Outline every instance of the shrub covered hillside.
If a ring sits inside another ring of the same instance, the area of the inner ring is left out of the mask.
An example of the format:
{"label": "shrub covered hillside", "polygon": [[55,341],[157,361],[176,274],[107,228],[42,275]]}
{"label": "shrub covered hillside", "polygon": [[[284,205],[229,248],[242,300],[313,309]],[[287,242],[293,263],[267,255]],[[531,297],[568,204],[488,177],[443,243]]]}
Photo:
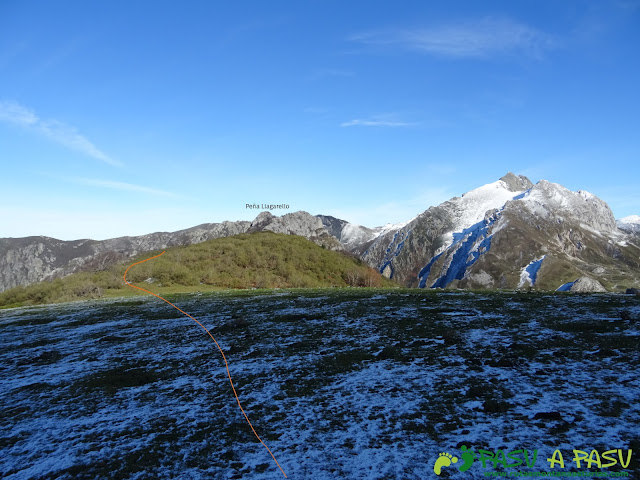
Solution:
{"label": "shrub covered hillside", "polygon": [[[130,269],[126,279],[153,291],[172,293],[198,290],[202,291],[231,288],[308,288],[338,286],[380,287],[396,285],[359,260],[346,254],[327,250],[302,237],[268,232],[259,232],[222,238],[184,247],[170,247],[162,257],[138,265]],[[26,287],[17,287],[0,294],[0,306],[6,307],[50,303],[117,295],[134,292],[123,283],[123,273],[130,264],[156,255],[161,252],[148,252],[124,264],[120,264],[101,271],[81,272],[59,279],[43,282]]]}

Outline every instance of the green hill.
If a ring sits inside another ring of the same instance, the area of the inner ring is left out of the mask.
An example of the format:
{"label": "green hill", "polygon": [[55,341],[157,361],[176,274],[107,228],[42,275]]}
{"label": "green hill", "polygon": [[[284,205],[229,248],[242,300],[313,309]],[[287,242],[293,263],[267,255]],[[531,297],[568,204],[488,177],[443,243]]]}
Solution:
{"label": "green hill", "polygon": [[[380,275],[361,261],[344,253],[327,250],[302,237],[268,232],[258,232],[217,239],[189,246],[168,248],[163,256],[131,268],[127,276],[128,281],[159,294],[226,289],[271,288],[309,288],[354,286],[361,287],[383,287],[397,285]],[[14,288],[0,294],[0,307],[11,307],[70,301],[92,298],[144,294],[125,285],[123,279],[124,270],[133,263],[161,253],[157,251],[143,254],[126,263],[115,265],[105,270],[76,273],[63,278],[23,287]]]}

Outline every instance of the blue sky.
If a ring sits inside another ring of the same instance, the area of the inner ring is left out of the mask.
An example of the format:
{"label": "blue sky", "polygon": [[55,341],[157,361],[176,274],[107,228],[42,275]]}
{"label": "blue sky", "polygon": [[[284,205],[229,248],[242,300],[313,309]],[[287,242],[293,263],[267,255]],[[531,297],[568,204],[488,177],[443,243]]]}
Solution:
{"label": "blue sky", "polygon": [[0,159],[3,168],[0,195],[0,237],[47,235],[62,239],[111,237],[187,228],[201,223],[254,218],[259,211],[245,209],[245,203],[288,203],[291,210],[332,215],[371,227],[405,220],[446,199],[495,180],[509,171],[593,192],[609,203],[617,218],[640,213],[640,54],[640,2],[629,1],[377,2],[312,1],[306,2],[110,2],[0,0]]}

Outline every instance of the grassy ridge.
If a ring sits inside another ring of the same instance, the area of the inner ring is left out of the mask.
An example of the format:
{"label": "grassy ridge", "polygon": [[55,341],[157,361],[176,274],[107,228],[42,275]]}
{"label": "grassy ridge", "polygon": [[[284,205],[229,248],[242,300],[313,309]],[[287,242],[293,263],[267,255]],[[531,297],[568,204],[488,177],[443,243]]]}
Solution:
{"label": "grassy ridge", "polygon": [[[184,247],[169,248],[163,256],[132,268],[127,275],[128,281],[160,293],[175,293],[189,291],[208,291],[220,289],[271,288],[305,288],[359,286],[368,287],[382,287],[395,285],[359,260],[345,254],[324,249],[303,237],[267,232],[259,232],[222,238]],[[124,264],[119,264],[101,271],[75,273],[62,279],[47,281],[25,287],[16,287],[0,294],[0,307],[10,307],[69,301],[107,296],[115,296],[135,294],[133,290],[125,286],[123,280],[124,271],[130,264],[150,257],[161,252],[147,252]]]}

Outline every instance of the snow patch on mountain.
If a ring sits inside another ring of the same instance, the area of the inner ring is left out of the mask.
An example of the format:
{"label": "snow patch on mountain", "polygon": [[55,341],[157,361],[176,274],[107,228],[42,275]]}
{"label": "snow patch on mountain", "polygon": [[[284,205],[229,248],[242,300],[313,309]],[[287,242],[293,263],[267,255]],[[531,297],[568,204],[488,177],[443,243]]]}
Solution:
{"label": "snow patch on mountain", "polygon": [[382,226],[376,227],[373,229],[374,235],[372,239],[383,235],[390,231],[399,230],[403,228],[415,220],[419,215],[416,216],[407,221],[399,223],[393,224],[389,223]]}
{"label": "snow patch on mountain", "polygon": [[631,216],[623,217],[618,221],[624,224],[636,224],[640,225],[640,215],[629,215]]}
{"label": "snow patch on mountain", "polygon": [[383,273],[388,268],[390,269],[388,278],[393,278],[393,269],[392,262],[394,257],[398,256],[410,234],[411,230],[405,231],[400,230],[395,232],[389,244],[386,248],[382,264],[379,269],[379,273]]}
{"label": "snow patch on mountain", "polygon": [[460,238],[460,234],[478,224],[483,220],[487,211],[492,210],[502,210],[508,201],[515,200],[522,198],[528,190],[511,190],[509,185],[503,179],[477,188],[443,203],[442,206],[450,211],[453,221],[453,229],[444,235],[444,245],[436,251],[436,255],[442,253],[457,243]]}
{"label": "snow patch on mountain", "polygon": [[[389,232],[398,231],[405,227],[414,220],[417,216],[407,221],[394,224],[390,223],[373,228],[369,228],[361,225],[351,223],[331,217],[325,216],[319,216],[322,220],[324,224],[329,230],[348,250],[372,241],[384,235]],[[332,221],[340,225],[330,225]]]}
{"label": "snow patch on mountain", "polygon": [[443,253],[439,253],[432,257],[426,266],[422,268],[418,275],[419,281],[419,288],[425,288],[427,279],[429,277],[430,271],[434,263],[440,258]]}
{"label": "snow patch on mountain", "polygon": [[[492,214],[487,214],[483,220],[460,232],[453,232],[453,244],[446,250],[447,258],[439,276],[430,287],[432,288],[445,288],[451,281],[464,279],[468,269],[478,260],[481,255],[490,250],[493,233],[489,230],[500,217],[499,211]],[[419,272],[419,288],[424,288],[434,261],[446,252],[442,252],[433,257],[427,265]]]}
{"label": "snow patch on mountain", "polygon": [[344,225],[344,226],[341,232],[341,236],[339,240],[346,246],[349,247],[356,245],[365,243],[377,237],[375,231],[359,225],[348,223]]}
{"label": "snow patch on mountain", "polygon": [[573,282],[568,282],[562,285],[555,290],[561,292],[567,291],[570,291],[571,287],[574,285],[575,281],[571,281]]}
{"label": "snow patch on mountain", "polygon": [[528,283],[530,287],[535,286],[538,270],[539,270],[546,255],[543,255],[542,257],[534,260],[522,269],[520,276],[520,281],[517,288],[522,288]]}
{"label": "snow patch on mountain", "polygon": [[471,227],[484,219],[485,214],[488,210],[501,209],[508,201],[516,199],[522,196],[526,190],[522,190],[516,191],[510,190],[506,182],[502,180],[501,180],[482,186],[446,202],[451,207],[454,218],[454,227],[453,232],[458,232]]}

